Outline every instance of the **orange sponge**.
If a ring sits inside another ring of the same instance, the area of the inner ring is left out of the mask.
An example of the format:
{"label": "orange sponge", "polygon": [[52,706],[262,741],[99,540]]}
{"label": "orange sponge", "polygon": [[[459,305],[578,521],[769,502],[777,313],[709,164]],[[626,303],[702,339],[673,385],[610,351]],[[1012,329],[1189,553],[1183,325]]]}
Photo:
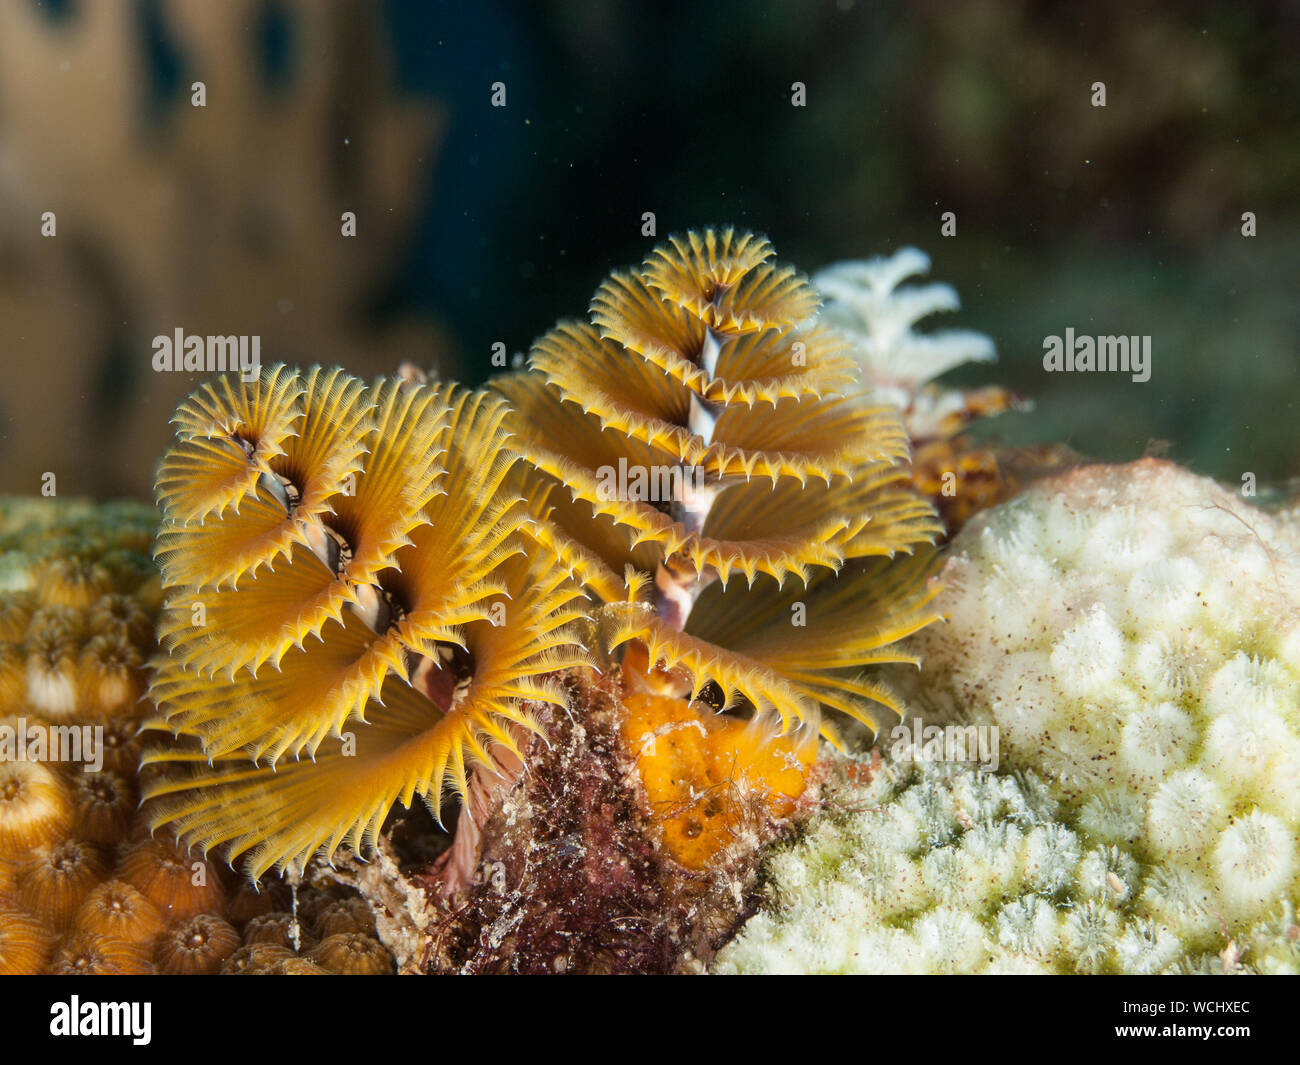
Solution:
{"label": "orange sponge", "polygon": [[623,739],[637,763],[651,808],[661,819],[664,846],[678,862],[691,869],[703,869],[740,830],[744,820],[756,808],[775,818],[788,816],[807,785],[807,773],[816,757],[817,737],[813,730],[780,734],[740,718],[718,714],[685,700],[657,694],[637,693],[627,695]]}

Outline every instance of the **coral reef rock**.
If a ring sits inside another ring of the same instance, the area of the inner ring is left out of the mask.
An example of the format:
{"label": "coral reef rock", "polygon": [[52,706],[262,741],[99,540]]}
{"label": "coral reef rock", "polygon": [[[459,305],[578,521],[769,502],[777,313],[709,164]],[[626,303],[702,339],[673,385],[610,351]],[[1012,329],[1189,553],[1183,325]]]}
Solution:
{"label": "coral reef rock", "polygon": [[[651,973],[699,971],[743,916],[751,900],[761,848],[777,837],[790,822],[774,813],[767,790],[732,781],[726,839],[702,869],[679,862],[664,837],[675,828],[675,810],[659,810],[649,799],[623,737],[629,715],[617,676],[572,681],[572,711],[540,706],[535,710],[548,738],[531,737],[523,755],[528,769],[493,789],[474,818],[481,828],[469,877],[460,876],[448,856],[431,864],[403,863],[383,838],[378,859],[370,864],[352,863],[344,872],[385,916],[379,922],[380,935],[405,972],[518,973]],[[815,785],[800,799],[799,813],[814,804]],[[463,815],[458,842],[467,828]]]}

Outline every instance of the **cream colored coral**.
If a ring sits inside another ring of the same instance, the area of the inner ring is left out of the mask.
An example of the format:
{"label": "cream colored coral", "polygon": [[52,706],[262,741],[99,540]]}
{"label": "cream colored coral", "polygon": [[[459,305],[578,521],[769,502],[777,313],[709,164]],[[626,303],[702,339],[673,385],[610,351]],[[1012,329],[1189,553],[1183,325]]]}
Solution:
{"label": "cream colored coral", "polygon": [[1126,466],[1091,466],[1048,481],[972,522],[952,544],[941,604],[949,620],[915,638],[924,666],[907,687],[909,708],[928,723],[958,722],[998,728],[1003,776],[980,777],[972,766],[913,766],[885,759],[869,784],[841,792],[799,845],[773,858],[768,902],[722,955],[719,968],[736,970],[983,971],[994,969],[1069,971],[1300,971],[1300,845],[1300,525],[1256,509],[1240,496],[1167,463],[1146,460]]}
{"label": "cream colored coral", "polygon": [[798,841],[780,848],[768,859],[765,898],[758,912],[714,960],[717,973],[1017,973],[1300,972],[1300,933],[1292,901],[1275,901],[1260,917],[1227,930],[1213,910],[1214,884],[1194,872],[1150,862],[1132,845],[1105,842],[1034,773],[982,774],[972,765],[879,760],[848,763],[829,787],[825,807]]}
{"label": "cream colored coral", "polygon": [[1224,920],[1257,918],[1264,903],[1296,885],[1300,788],[1300,526],[1256,509],[1238,495],[1167,463],[1147,460],[1124,467],[1093,466],[1047,482],[973,524],[956,543],[945,569],[947,628],[917,640],[925,661],[921,712],[950,712],[968,722],[998,725],[1004,760],[1044,772],[1065,801],[1083,805],[1105,796],[1120,809],[1094,814],[1100,834],[1131,839],[1166,864],[1213,871]]}

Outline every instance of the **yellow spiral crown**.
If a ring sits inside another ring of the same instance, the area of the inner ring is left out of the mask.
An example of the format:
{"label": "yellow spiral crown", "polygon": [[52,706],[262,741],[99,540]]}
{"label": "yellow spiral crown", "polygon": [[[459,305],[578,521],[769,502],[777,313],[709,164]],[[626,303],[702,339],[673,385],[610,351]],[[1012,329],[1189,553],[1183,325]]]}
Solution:
{"label": "yellow spiral crown", "polygon": [[185,842],[242,856],[252,878],[348,846],[371,846],[390,808],[421,796],[438,817],[446,787],[464,796],[470,770],[523,758],[521,738],[537,728],[529,704],[564,702],[552,672],[594,663],[571,624],[591,617],[602,655],[620,655],[626,689],[748,713],[756,726],[739,747],[753,754],[797,725],[799,758],[810,759],[816,732],[836,738],[821,712],[828,706],[877,728],[881,709],[902,709],[864,668],[909,659],[894,643],[932,620],[929,552],[912,554],[941,530],[932,508],[909,486],[907,436],[895,410],[868,402],[844,339],[818,322],[815,292],[756,235],[729,230],[686,234],[655,250],[640,269],[613,273],[595,293],[588,321],[564,321],[534,345],[530,370],[505,376],[483,391],[382,379],[369,386],[339,369],[271,367],[251,384],[228,378],[203,386],[175,414],[177,440],[159,468],[158,499],[165,520],[155,548],[166,593],[155,684],[158,724],[177,738],[148,755],[152,824],[171,826]]}
{"label": "yellow spiral crown", "polygon": [[[695,698],[714,685],[722,708],[748,704],[760,717],[776,714],[783,725],[822,725],[820,707],[832,707],[876,727],[879,705],[898,711],[894,697],[860,672],[865,665],[910,660],[889,645],[935,618],[926,581],[930,555],[899,560],[942,532],[934,510],[908,486],[908,438],[896,410],[867,401],[845,340],[816,321],[817,297],[802,275],[773,261],[770,243],[750,233],[728,229],[686,233],[656,249],[639,269],[610,274],[591,301],[589,320],[562,322],[533,346],[530,371],[507,376],[495,385],[514,407],[510,422],[531,465],[535,489],[552,500],[548,515],[556,551],[580,573],[591,594],[604,601],[609,646],[638,645],[656,670],[678,677],[681,694]],[[611,471],[642,471],[642,484],[672,485],[672,497],[610,491]]]}
{"label": "yellow spiral crown", "polygon": [[155,548],[166,593],[154,694],[161,726],[178,740],[149,754],[153,825],[171,825],[185,842],[247,855],[246,870],[255,880],[269,868],[300,867],[316,852],[371,845],[390,807],[422,797],[439,816],[444,786],[464,794],[469,767],[495,765],[494,746],[518,755],[520,735],[535,727],[524,703],[563,701],[545,674],[587,661],[565,627],[581,615],[581,592],[535,532],[533,506],[507,488],[517,460],[507,448],[506,405],[500,398],[447,385],[411,385],[392,378],[369,385],[337,369],[312,368],[301,375],[277,365],[250,384],[225,379],[201,387],[175,415],[177,441],[159,468],[158,499],[165,520]]}

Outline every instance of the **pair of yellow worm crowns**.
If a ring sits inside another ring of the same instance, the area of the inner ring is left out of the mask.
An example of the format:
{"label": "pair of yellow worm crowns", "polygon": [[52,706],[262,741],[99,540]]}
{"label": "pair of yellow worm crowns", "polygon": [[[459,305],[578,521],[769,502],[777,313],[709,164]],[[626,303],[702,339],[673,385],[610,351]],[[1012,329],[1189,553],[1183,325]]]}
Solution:
{"label": "pair of yellow worm crowns", "polygon": [[438,816],[444,786],[464,795],[473,768],[492,769],[501,750],[520,757],[534,702],[564,703],[556,674],[622,654],[624,674],[655,689],[753,716],[756,727],[822,729],[822,706],[876,725],[879,706],[900,709],[862,667],[910,659],[889,645],[933,620],[928,554],[910,555],[942,530],[931,508],[908,487],[907,437],[895,412],[865,401],[846,342],[816,322],[817,296],[800,274],[772,262],[769,242],[746,232],[709,230],[672,238],[636,270],[613,273],[595,293],[588,320],[564,321],[534,345],[530,369],[500,378],[481,391],[387,379],[368,386],[339,370],[270,368],[251,385],[224,378],[202,388],[176,412],[177,441],[159,468],[158,497],[165,521],[156,547],[167,595],[153,699],[175,742],[150,754],[154,825],[171,824],[186,841],[245,858],[250,876],[372,842],[391,806],[421,796]]}

